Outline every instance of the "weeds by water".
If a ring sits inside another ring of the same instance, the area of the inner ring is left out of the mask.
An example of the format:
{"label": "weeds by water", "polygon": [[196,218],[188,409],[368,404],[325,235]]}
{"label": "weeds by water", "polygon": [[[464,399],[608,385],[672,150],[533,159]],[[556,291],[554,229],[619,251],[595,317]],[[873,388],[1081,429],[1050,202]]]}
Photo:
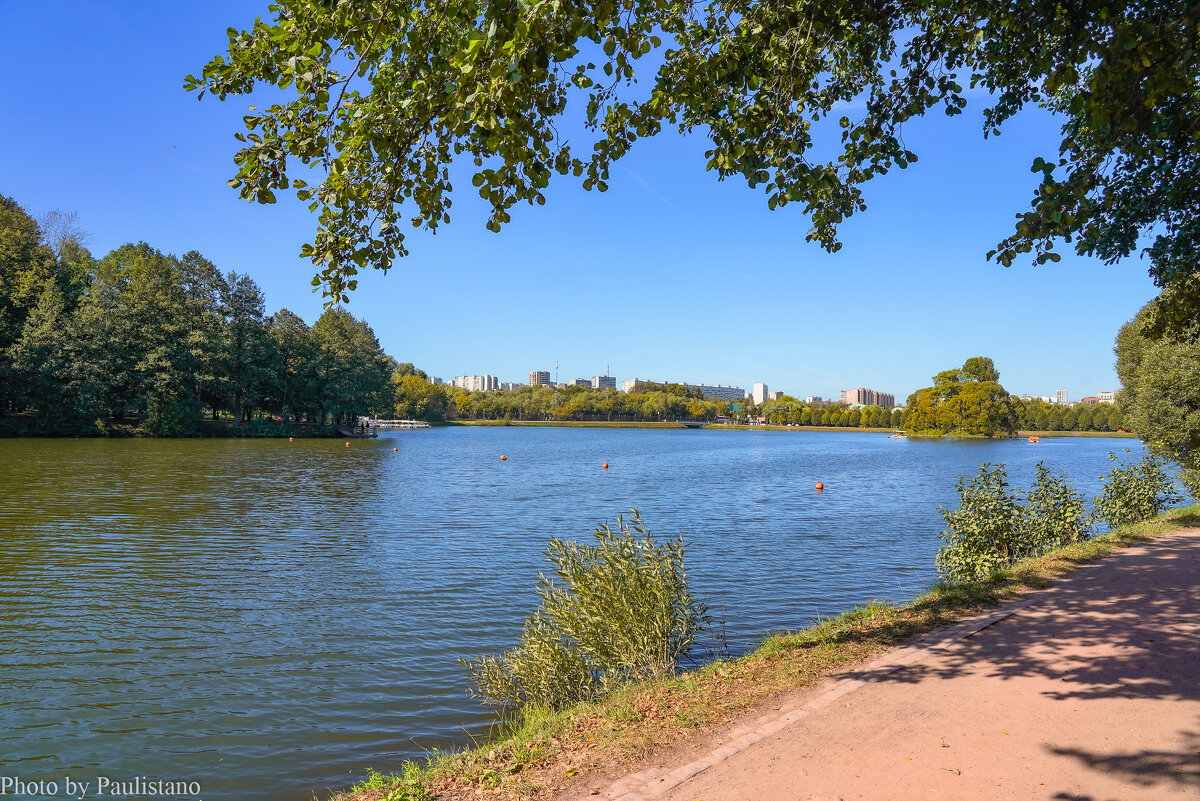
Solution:
{"label": "weeds by water", "polygon": [[553,578],[539,574],[539,608],[526,620],[518,645],[506,653],[462,660],[470,675],[475,694],[492,706],[513,711],[532,704],[555,709],[598,697],[621,685],[670,673],[710,627],[706,607],[689,591],[683,564],[685,546],[682,536],[666,540],[654,540],[635,509],[630,520],[618,516],[615,527],[605,523],[593,531],[593,544],[551,539],[545,554],[553,567]]}

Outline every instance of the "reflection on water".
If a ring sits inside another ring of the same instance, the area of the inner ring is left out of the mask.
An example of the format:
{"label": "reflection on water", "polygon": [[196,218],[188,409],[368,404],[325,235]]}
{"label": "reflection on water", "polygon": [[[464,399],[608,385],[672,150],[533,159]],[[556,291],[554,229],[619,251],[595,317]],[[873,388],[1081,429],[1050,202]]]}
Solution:
{"label": "reflection on water", "polygon": [[1142,452],[1134,440],[1087,439],[986,442],[905,441],[875,434],[556,429],[455,428],[397,432],[377,441],[184,441],[0,440],[0,774],[30,778],[153,776],[201,781],[204,799],[307,799],[313,789],[346,786],[371,766],[386,769],[423,750],[485,732],[489,717],[468,698],[457,658],[510,645],[534,599],[533,588],[547,538],[585,536],[598,522],[637,507],[655,532],[687,534],[689,572],[698,592],[726,616],[731,648],[743,651],[771,630],[788,629],[868,599],[910,597],[932,578],[939,504],[954,504],[954,479],[985,461],[1007,462],[1015,485],[1028,484],[1037,458],[1066,473],[1088,495],[1096,493],[1109,450]]}

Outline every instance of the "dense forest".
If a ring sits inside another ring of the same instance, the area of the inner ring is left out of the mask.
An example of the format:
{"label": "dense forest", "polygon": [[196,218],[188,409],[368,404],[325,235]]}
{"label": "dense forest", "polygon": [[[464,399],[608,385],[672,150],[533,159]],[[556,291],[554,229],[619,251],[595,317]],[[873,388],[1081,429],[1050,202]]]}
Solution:
{"label": "dense forest", "polygon": [[327,310],[311,327],[286,308],[267,315],[262,290],[246,274],[224,273],[195,250],[180,257],[160,252],[146,243],[127,244],[96,260],[82,245],[71,215],[53,214],[38,222],[10,198],[0,196],[0,410],[6,413],[0,421],[6,431],[55,434],[132,433],[167,436],[225,432],[231,423],[244,433],[282,433],[281,421],[319,429],[391,405],[391,376],[397,364],[384,354],[370,326],[340,309]]}

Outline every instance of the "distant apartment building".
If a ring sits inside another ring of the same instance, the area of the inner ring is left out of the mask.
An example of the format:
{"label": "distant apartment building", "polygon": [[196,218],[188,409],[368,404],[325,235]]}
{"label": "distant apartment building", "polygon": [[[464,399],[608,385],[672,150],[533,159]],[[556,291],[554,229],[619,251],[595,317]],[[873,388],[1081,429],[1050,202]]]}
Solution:
{"label": "distant apartment building", "polygon": [[635,378],[622,381],[621,388],[622,392],[628,393],[631,392],[639,386],[646,383],[646,380]]}
{"label": "distant apartment building", "polygon": [[510,391],[508,392],[516,391],[520,387],[524,385],[516,382],[500,382],[499,389],[503,391]]}
{"label": "distant apartment building", "polygon": [[591,387],[594,389],[616,389],[616,379],[611,376],[606,375],[602,376],[594,376],[591,380]]}
{"label": "distant apartment building", "polygon": [[752,397],[755,405],[760,405],[767,401],[768,387],[764,382],[754,382],[752,386]]}
{"label": "distant apartment building", "polygon": [[432,376],[428,378],[428,383],[435,385],[442,385],[445,383],[442,378]]}
{"label": "distant apartment building", "polygon": [[453,386],[471,391],[492,391],[498,389],[500,384],[498,377],[487,375],[473,375],[469,376],[457,376],[453,381]]}
{"label": "distant apartment building", "polygon": [[879,392],[866,388],[860,388],[841,390],[841,402],[851,406],[879,406],[883,408],[891,408],[895,406],[895,396],[890,393]]}
{"label": "distant apartment building", "polygon": [[568,382],[568,386],[591,388],[592,384],[591,379],[579,378],[574,378]]}
{"label": "distant apartment building", "polygon": [[1101,391],[1097,393],[1097,399],[1099,403],[1105,403],[1112,404],[1116,402],[1116,391]]}
{"label": "distant apartment building", "polygon": [[775,391],[768,393],[767,398],[770,401],[777,401],[781,400],[784,394],[783,391]]}
{"label": "distant apartment building", "polygon": [[805,398],[805,402],[810,404],[817,403],[823,403],[824,399],[820,396],[808,396]]}
{"label": "distant apartment building", "polygon": [[1082,398],[1079,402],[1088,405],[1093,405],[1099,403],[1098,397],[1094,396],[1087,396]]}
{"label": "distant apartment building", "polygon": [[737,400],[743,400],[747,397],[745,390],[739,387],[724,385],[694,385],[685,383],[684,385],[690,389],[699,390],[702,396],[706,399]]}
{"label": "distant apartment building", "polygon": [[1068,405],[1069,403],[1068,393],[1067,389],[1061,388],[1056,389],[1055,402],[1060,405]]}
{"label": "distant apartment building", "polygon": [[1034,400],[1038,400],[1050,404],[1057,404],[1057,398],[1054,396],[1034,396],[1029,394],[1021,395],[1021,400],[1029,401]]}
{"label": "distant apartment building", "polygon": [[536,386],[540,385],[545,386],[549,386],[551,382],[550,379],[550,371],[530,371],[528,378],[528,382],[530,386]]}

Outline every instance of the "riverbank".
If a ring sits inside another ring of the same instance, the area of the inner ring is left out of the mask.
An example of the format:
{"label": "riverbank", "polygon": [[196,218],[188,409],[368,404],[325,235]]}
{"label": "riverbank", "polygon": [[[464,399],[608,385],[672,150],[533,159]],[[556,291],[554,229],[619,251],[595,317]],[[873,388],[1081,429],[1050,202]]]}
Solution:
{"label": "riverbank", "polygon": [[535,711],[479,747],[456,753],[435,753],[420,764],[406,763],[394,774],[372,774],[365,782],[335,797],[339,801],[412,801],[434,798],[446,801],[476,797],[482,791],[495,798],[526,799],[575,792],[586,795],[605,778],[643,765],[651,753],[688,745],[743,713],[787,692],[810,687],[834,671],[858,664],[890,647],[994,607],[1022,593],[1050,586],[1053,580],[1126,547],[1188,527],[1200,526],[1200,503],[1024,562],[983,583],[939,585],[906,605],[875,603],[855,609],[803,631],[768,637],[758,649],[742,658],[720,661],[688,673],[628,687],[599,702],[557,712]]}

